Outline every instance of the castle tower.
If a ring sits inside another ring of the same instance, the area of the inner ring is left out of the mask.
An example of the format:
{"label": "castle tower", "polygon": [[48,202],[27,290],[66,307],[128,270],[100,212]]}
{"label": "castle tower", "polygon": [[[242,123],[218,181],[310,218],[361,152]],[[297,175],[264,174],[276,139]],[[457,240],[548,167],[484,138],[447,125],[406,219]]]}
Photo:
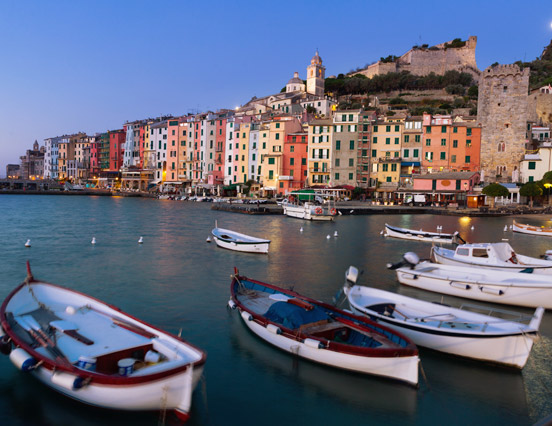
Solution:
{"label": "castle tower", "polygon": [[311,60],[311,64],[307,68],[307,93],[322,97],[324,96],[325,69],[325,68],[322,64],[322,60],[317,50],[314,57]]}
{"label": "castle tower", "polygon": [[481,178],[486,182],[517,182],[519,178],[519,163],[525,152],[527,117],[528,93],[530,69],[526,68],[522,70],[516,65],[500,65],[493,67],[488,67],[481,75],[479,81],[478,111],[477,116],[478,121],[482,128],[481,143]]}

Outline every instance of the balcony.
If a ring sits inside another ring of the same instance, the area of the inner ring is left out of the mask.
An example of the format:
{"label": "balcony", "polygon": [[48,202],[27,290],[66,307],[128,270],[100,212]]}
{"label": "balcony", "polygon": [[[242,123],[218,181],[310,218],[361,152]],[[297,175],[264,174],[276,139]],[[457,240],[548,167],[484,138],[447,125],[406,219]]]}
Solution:
{"label": "balcony", "polygon": [[325,169],[315,168],[309,168],[309,172],[311,173],[326,174],[330,175],[330,171]]}

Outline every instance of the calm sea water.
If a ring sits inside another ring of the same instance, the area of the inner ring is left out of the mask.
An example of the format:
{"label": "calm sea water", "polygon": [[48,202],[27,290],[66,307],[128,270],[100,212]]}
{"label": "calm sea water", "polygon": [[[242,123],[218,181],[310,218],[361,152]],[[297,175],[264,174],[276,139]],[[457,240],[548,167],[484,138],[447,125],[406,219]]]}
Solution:
{"label": "calm sea water", "polygon": [[[422,257],[428,257],[430,244],[387,239],[380,236],[384,223],[430,230],[441,224],[443,232],[459,230],[466,240],[477,242],[499,241],[506,237],[518,252],[537,257],[552,246],[552,240],[502,231],[512,218],[462,218],[424,215],[382,216],[340,216],[335,223],[311,223],[281,216],[251,216],[210,210],[210,204],[130,198],[1,195],[0,200],[0,300],[25,278],[25,260],[30,260],[35,277],[82,291],[170,332],[181,332],[184,338],[208,352],[204,378],[194,393],[190,425],[372,424],[529,425],[552,413],[552,313],[546,313],[541,329],[542,335],[522,373],[420,350],[426,379],[418,389],[368,376],[353,374],[299,360],[262,342],[246,329],[236,311],[228,311],[230,276],[235,265],[246,276],[285,287],[293,286],[296,291],[329,302],[342,285],[346,268],[352,264],[364,271],[358,283],[430,300],[442,300],[439,295],[401,286],[384,264],[398,260],[405,251],[415,251]],[[0,425],[76,425],[118,424],[151,425],[164,421],[159,413],[123,413],[89,407],[63,397],[13,367],[7,356],[0,356]],[[223,250],[205,242],[217,219],[219,226],[273,240],[269,255],[246,254]],[[549,216],[524,216],[522,222],[552,226]],[[169,416],[164,420],[168,425],[177,423]],[[31,239],[32,248],[24,248],[25,240]],[[513,308],[530,314],[531,309]],[[136,243],[141,235],[145,244]],[[96,246],[89,243],[96,236]],[[332,238],[336,229],[340,237]]]}

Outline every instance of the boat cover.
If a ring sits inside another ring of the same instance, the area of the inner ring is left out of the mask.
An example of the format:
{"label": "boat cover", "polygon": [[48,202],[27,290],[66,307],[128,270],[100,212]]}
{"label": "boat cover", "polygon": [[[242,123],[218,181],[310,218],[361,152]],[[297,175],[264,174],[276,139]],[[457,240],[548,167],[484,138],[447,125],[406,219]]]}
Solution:
{"label": "boat cover", "polygon": [[285,302],[277,302],[272,304],[264,316],[269,320],[282,325],[283,326],[290,329],[296,329],[305,324],[329,319],[328,314],[322,309],[316,306],[310,310],[306,310],[299,306]]}

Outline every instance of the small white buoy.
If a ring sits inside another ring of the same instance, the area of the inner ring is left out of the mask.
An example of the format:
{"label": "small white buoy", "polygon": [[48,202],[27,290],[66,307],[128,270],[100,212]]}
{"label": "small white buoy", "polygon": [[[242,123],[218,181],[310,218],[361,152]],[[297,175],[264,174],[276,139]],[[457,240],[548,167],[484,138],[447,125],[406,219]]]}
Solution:
{"label": "small white buoy", "polygon": [[326,238],[329,239],[332,237],[328,234]]}
{"label": "small white buoy", "polygon": [[31,247],[31,241],[32,240],[28,239],[25,244],[25,247]]}
{"label": "small white buoy", "polygon": [[383,235],[385,231],[386,230],[382,230],[380,233],[380,235]]}
{"label": "small white buoy", "polygon": [[472,224],[471,229],[472,230],[474,230],[474,226]]}
{"label": "small white buoy", "polygon": [[350,210],[351,215],[354,211],[355,210]]}
{"label": "small white buoy", "polygon": [[506,225],[505,224],[504,231],[505,233],[508,229],[508,226]]}
{"label": "small white buoy", "polygon": [[334,237],[338,237],[338,231],[335,231],[334,233]]}
{"label": "small white buoy", "polygon": [[141,235],[138,241],[139,244],[142,244],[143,242],[143,238]]}
{"label": "small white buoy", "polygon": [[96,239],[94,236],[91,241],[91,244],[94,245],[96,244]]}
{"label": "small white buoy", "polygon": [[513,225],[510,225],[509,228],[511,231],[513,229]]}
{"label": "small white buoy", "polygon": [[209,243],[211,242],[211,238],[209,237],[207,237],[206,242]]}
{"label": "small white buoy", "polygon": [[303,227],[301,227],[300,230],[300,232],[303,232]]}

